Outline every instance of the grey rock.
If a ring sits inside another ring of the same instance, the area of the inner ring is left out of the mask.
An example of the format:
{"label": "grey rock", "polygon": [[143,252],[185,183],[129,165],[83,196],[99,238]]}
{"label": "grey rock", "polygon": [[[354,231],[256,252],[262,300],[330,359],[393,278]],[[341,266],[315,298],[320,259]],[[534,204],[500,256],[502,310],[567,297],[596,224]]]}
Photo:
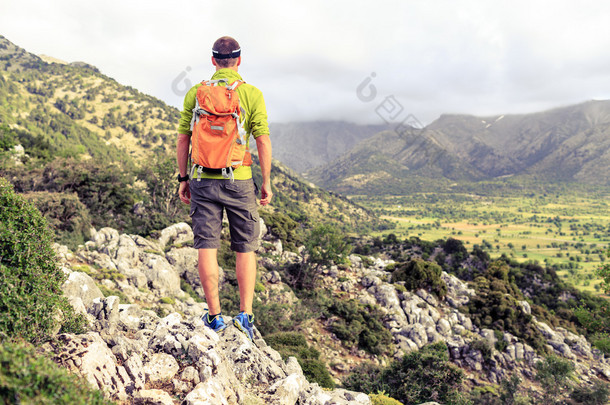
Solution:
{"label": "grey rock", "polygon": [[123,365],[131,378],[132,383],[135,390],[140,390],[144,388],[146,380],[146,377],[143,365],[141,356],[138,354],[132,354]]}
{"label": "grey rock", "polygon": [[171,226],[162,230],[158,242],[161,248],[163,248],[169,244],[179,244],[188,242],[193,241],[194,237],[193,232],[191,228],[188,224],[184,223],[179,223]]}
{"label": "grey rock", "polygon": [[118,245],[113,257],[117,268],[136,268],[140,265],[140,261],[139,256],[140,250],[136,243],[130,236],[124,234],[119,236]]}
{"label": "grey rock", "polygon": [[87,274],[80,272],[72,272],[62,286],[62,289],[65,295],[69,298],[80,298],[85,307],[87,308],[92,304],[94,299],[99,298],[103,298],[104,296],[92,278]]}
{"label": "grey rock", "polygon": [[134,396],[133,401],[133,405],[173,405],[174,402],[171,396],[166,392],[162,390],[156,389],[150,389],[148,390],[141,390]]}
{"label": "grey rock", "polygon": [[264,274],[263,277],[264,280],[271,284],[277,284],[281,283],[281,276],[279,272],[274,270],[275,271],[270,271]]}
{"label": "grey rock", "polygon": [[202,382],[196,385],[194,389],[186,396],[183,402],[184,405],[229,405],[225,389],[221,381],[215,379]]}
{"label": "grey rock", "polygon": [[291,374],[285,378],[279,380],[272,385],[269,390],[273,395],[270,399],[270,403],[281,405],[294,405],[297,401],[301,392],[309,384],[303,375],[295,373],[296,374]]}
{"label": "grey rock", "polygon": [[102,252],[108,254],[115,251],[118,245],[119,233],[116,229],[106,227],[101,229],[92,235],[92,240],[95,244],[96,248]]}
{"label": "grey rock", "polygon": [[180,287],[180,277],[178,273],[169,263],[165,257],[149,253],[144,253],[141,255],[143,264],[143,271],[153,292],[160,296],[179,294],[181,290]]}
{"label": "grey rock", "polygon": [[118,319],[119,326],[126,330],[136,330],[140,329],[141,324],[144,314],[140,306],[135,304],[119,304]]}
{"label": "grey rock", "polygon": [[372,286],[377,286],[381,284],[382,283],[381,279],[375,276],[369,275],[367,275],[362,278],[361,283],[363,287],[368,288]]}
{"label": "grey rock", "polygon": [[103,300],[104,304],[103,311],[104,315],[104,319],[111,323],[116,324],[119,320],[119,297],[115,296],[108,296]]}
{"label": "grey rock", "polygon": [[286,367],[285,370],[287,375],[294,374],[302,374],[302,369],[296,358],[292,356],[291,356],[287,359],[286,363]]}
{"label": "grey rock", "polygon": [[479,334],[493,347],[495,344],[497,340],[494,331],[491,329],[482,329]]}
{"label": "grey rock", "polygon": [[[259,217],[260,231],[259,238],[262,239],[266,236],[268,232],[268,228],[265,223],[263,218],[261,217]],[[280,242],[281,244],[281,241]]]}
{"label": "grey rock", "polygon": [[126,386],[131,382],[128,374],[124,368],[117,364],[117,360],[105,342],[101,338],[95,331],[82,335],[60,334],[57,339],[58,344],[54,346],[55,358],[70,370],[82,376],[91,386],[107,393],[111,398],[123,401],[127,400]]}
{"label": "grey rock", "polygon": [[165,353],[154,353],[147,364],[144,365],[144,371],[146,376],[146,380],[152,383],[170,380],[174,378],[179,369],[179,365],[174,357]]}
{"label": "grey rock", "polygon": [[180,378],[185,381],[186,381],[195,385],[199,384],[200,380],[199,373],[196,368],[192,366],[189,366],[184,369],[180,375]]}
{"label": "grey rock", "polygon": [[436,306],[438,305],[438,301],[434,295],[423,289],[420,289],[416,291],[416,295],[423,299],[425,302],[432,306]]}
{"label": "grey rock", "polygon": [[452,329],[450,324],[449,323],[446,319],[439,319],[438,323],[437,321],[436,329],[439,334],[445,337],[446,337],[450,334]]}

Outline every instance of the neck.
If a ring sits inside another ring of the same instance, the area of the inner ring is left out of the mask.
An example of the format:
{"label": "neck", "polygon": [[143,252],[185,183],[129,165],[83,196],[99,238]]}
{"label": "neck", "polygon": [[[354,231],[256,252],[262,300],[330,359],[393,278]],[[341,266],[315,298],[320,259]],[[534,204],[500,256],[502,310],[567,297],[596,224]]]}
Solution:
{"label": "neck", "polygon": [[216,66],[216,71],[218,71],[222,69],[228,69],[232,70],[236,72],[238,72],[238,65],[233,66],[224,68],[219,66]]}

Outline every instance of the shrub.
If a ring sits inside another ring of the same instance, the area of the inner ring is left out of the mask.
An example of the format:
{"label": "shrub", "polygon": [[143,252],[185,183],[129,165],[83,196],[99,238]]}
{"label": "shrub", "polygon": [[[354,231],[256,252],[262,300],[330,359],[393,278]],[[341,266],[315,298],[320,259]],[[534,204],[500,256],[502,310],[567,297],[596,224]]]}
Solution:
{"label": "shrub", "polygon": [[381,393],[377,393],[379,394],[369,394],[369,397],[372,405],[403,405],[402,403]]}
{"label": "shrub", "polygon": [[382,367],[369,363],[364,363],[355,367],[348,377],[344,381],[343,383],[346,388],[356,391],[368,393],[383,391],[385,388],[384,382],[382,381],[384,370]]}
{"label": "shrub", "polygon": [[401,281],[405,281],[405,287],[409,290],[414,291],[422,288],[432,292],[440,298],[443,298],[447,293],[447,288],[446,283],[441,279],[442,269],[438,264],[420,259],[413,259],[408,262],[397,265],[392,274],[392,282],[395,283]]}
{"label": "shrub", "polygon": [[491,359],[492,353],[492,347],[489,341],[485,339],[480,339],[473,341],[470,345],[472,349],[480,351],[484,360],[488,360]]}
{"label": "shrub", "polygon": [[474,285],[476,293],[471,299],[467,306],[462,308],[463,312],[468,312],[475,325],[480,328],[490,328],[495,330],[508,332],[527,341],[533,347],[540,352],[544,352],[546,341],[539,330],[534,326],[531,315],[524,314],[518,301],[524,299],[517,287],[507,281],[508,275],[507,264],[493,263],[484,275],[476,277]]}
{"label": "shrub", "polygon": [[78,245],[83,244],[88,237],[91,226],[91,219],[87,208],[79,199],[75,193],[64,193],[34,192],[23,196],[33,203],[43,215],[57,238],[58,243],[68,245],[71,249],[75,249]]}
{"label": "shrub", "polygon": [[327,388],[334,388],[335,384],[325,365],[319,358],[321,353],[314,348],[310,347],[302,334],[295,332],[281,332],[266,336],[265,339],[268,345],[278,351],[284,360],[291,356],[295,357],[299,363],[307,380],[311,382],[316,382],[321,386]]}
{"label": "shrub", "polygon": [[468,256],[467,250],[464,246],[462,241],[450,237],[444,242],[443,247],[445,253],[452,255],[454,264],[458,264],[465,260]]}
{"label": "shrub", "polygon": [[543,400],[545,404],[555,404],[565,393],[567,389],[571,387],[570,379],[574,370],[574,363],[556,356],[549,356],[536,364],[537,373],[536,378],[540,383],[544,393]]}
{"label": "shrub", "polygon": [[345,257],[351,252],[352,248],[351,244],[347,241],[343,233],[331,225],[320,225],[311,230],[305,242],[305,246],[309,256],[309,261],[318,265],[325,264],[332,262],[336,264],[344,263]]}
{"label": "shrub", "polygon": [[606,333],[599,333],[601,334],[596,334],[592,339],[592,345],[607,355],[610,354],[610,336]]}
{"label": "shrub", "polygon": [[303,238],[300,232],[299,225],[298,223],[287,215],[280,212],[270,212],[266,210],[262,210],[260,213],[271,233],[282,241],[282,245],[285,250],[296,251],[297,247],[302,244]]}
{"label": "shrub", "polygon": [[463,377],[463,372],[458,368],[450,363],[447,346],[442,342],[422,347],[419,351],[407,354],[399,361],[394,362],[388,367],[383,369],[373,365],[364,365],[357,367],[344,383],[347,388],[369,393],[381,391],[407,405],[418,404],[428,401],[432,398],[441,403],[456,403],[461,397],[459,390]]}
{"label": "shrub", "polygon": [[574,389],[570,396],[570,397],[576,404],[597,405],[602,405],[608,403],[608,399],[610,395],[610,390],[607,384],[601,380],[597,380],[592,387],[578,387]]}
{"label": "shrub", "polygon": [[378,307],[368,304],[364,305],[354,299],[346,300],[337,299],[325,302],[325,311],[328,316],[335,316],[340,317],[329,328],[338,338],[348,345],[358,345],[359,348],[367,351],[373,354],[385,354],[389,352],[392,346],[392,336],[389,330],[383,324],[383,314]]}
{"label": "shrub", "polygon": [[55,261],[55,255],[51,247],[51,235],[45,220],[32,204],[14,193],[11,185],[5,179],[0,178],[0,256],[0,331],[12,337],[20,337],[31,342],[40,342],[49,337],[60,324],[65,331],[81,332],[85,321],[81,314],[77,316],[60,289],[66,277]]}
{"label": "shrub", "polygon": [[57,365],[53,361],[37,354],[35,348],[29,344],[12,342],[4,342],[0,347],[0,403],[9,404],[63,404],[68,405],[75,404],[108,405],[113,403],[105,400],[101,392],[90,388],[86,382]]}

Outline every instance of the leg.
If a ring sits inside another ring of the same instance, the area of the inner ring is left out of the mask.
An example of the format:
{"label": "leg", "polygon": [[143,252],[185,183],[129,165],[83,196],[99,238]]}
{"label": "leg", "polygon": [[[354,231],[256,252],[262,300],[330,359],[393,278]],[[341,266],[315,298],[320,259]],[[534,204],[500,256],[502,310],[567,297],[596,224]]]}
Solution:
{"label": "leg", "polygon": [[217,249],[198,249],[198,267],[200,279],[208,306],[209,313],[213,315],[221,313],[218,288],[219,272],[217,258]]}
{"label": "leg", "polygon": [[256,278],[256,256],[254,251],[245,253],[236,252],[236,275],[239,287],[240,299],[240,310],[249,314],[253,314],[252,308]]}

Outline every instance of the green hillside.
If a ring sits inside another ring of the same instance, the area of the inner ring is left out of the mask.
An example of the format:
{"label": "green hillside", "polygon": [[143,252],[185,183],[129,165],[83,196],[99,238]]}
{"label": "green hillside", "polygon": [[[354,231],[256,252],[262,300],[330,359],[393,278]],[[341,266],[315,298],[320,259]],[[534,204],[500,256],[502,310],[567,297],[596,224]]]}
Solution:
{"label": "green hillside", "polygon": [[[188,208],[177,199],[175,151],[175,130],[179,117],[178,110],[102,74],[98,69],[83,62],[63,63],[47,57],[43,59],[20,48],[0,36],[0,175],[8,179],[18,191],[31,199],[44,214],[62,242],[73,246],[86,240],[90,227],[110,226],[126,232],[146,235],[176,222],[189,221]],[[386,229],[389,225],[366,210],[337,195],[308,184],[278,162],[274,162],[273,181],[275,200],[263,215],[277,224],[290,220],[294,222],[294,228],[309,228],[318,223],[333,223],[348,232]]]}

